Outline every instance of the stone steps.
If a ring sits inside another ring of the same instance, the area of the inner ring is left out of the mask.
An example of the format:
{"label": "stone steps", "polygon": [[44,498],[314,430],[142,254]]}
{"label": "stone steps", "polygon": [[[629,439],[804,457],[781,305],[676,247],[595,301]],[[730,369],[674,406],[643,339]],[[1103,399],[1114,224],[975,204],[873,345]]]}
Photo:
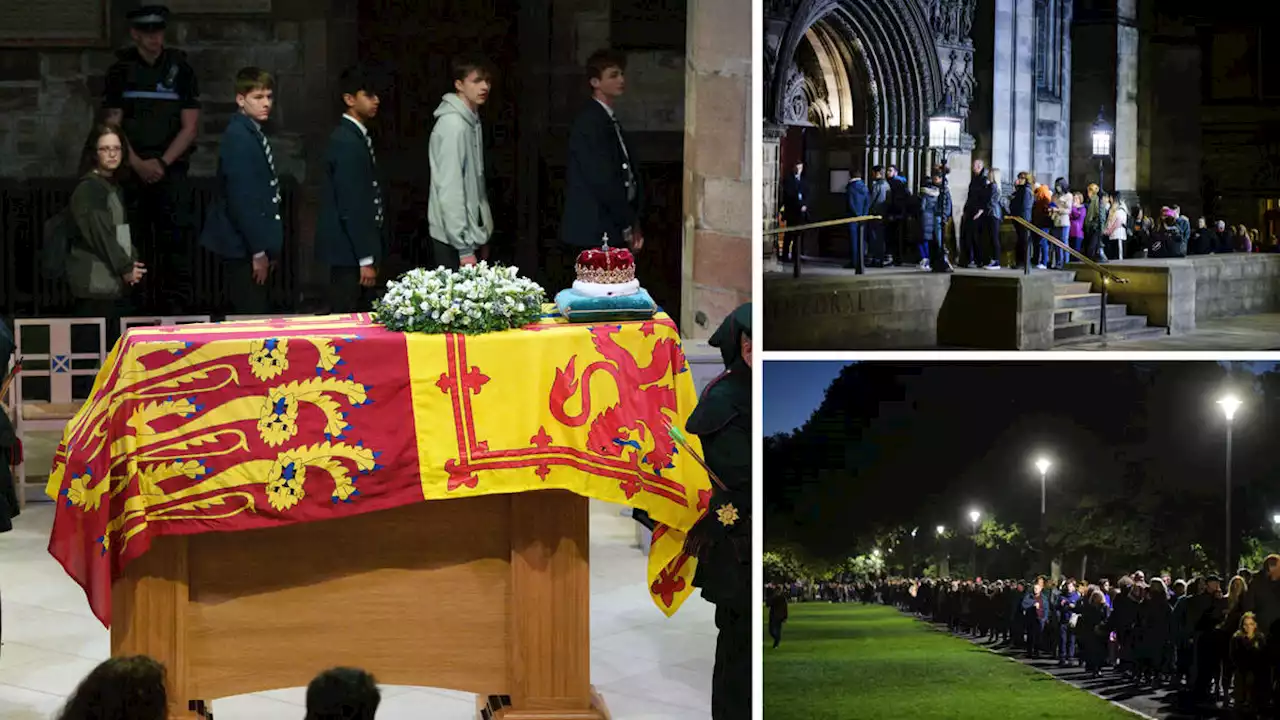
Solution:
{"label": "stone steps", "polygon": [[[1115,333],[1109,328],[1106,342],[1146,339],[1169,336],[1167,328],[1155,326],[1150,326],[1121,333]],[[1085,335],[1073,338],[1055,342],[1055,347],[1062,347],[1105,344],[1101,337],[1096,335]]]}
{"label": "stone steps", "polygon": [[[1068,308],[1055,311],[1054,321],[1056,325],[1082,321],[1099,321],[1101,316],[1100,302],[1090,306],[1074,308]],[[1123,304],[1108,303],[1107,312],[1109,323],[1118,318],[1127,316],[1127,306]]]}
{"label": "stone steps", "polygon": [[[1102,294],[1092,292],[1090,282],[1076,282],[1074,272],[1066,271],[1055,278],[1054,342],[1056,347],[1101,342]],[[1108,302],[1107,307],[1107,340],[1126,340],[1167,335],[1167,328],[1149,326],[1146,315],[1130,315],[1125,304]]]}
{"label": "stone steps", "polygon": [[1090,293],[1092,285],[1088,282],[1055,282],[1055,295],[1084,295]]}

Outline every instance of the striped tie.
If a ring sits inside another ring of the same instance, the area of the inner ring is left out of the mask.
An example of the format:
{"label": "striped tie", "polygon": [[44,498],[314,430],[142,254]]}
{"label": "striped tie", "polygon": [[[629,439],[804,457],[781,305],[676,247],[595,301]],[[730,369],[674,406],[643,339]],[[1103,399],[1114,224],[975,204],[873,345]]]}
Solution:
{"label": "striped tie", "polygon": [[[375,178],[372,184],[374,189],[375,215],[375,220],[378,226],[381,227],[384,219],[378,180]],[[370,135],[366,132],[365,136],[372,163],[376,174],[377,162],[372,140]]]}
{"label": "striped tie", "polygon": [[[273,204],[278,206],[281,199],[279,187],[278,173],[275,165],[271,145],[263,132],[259,129],[257,134],[262,145],[272,176],[271,184],[274,190]],[[276,220],[280,219],[277,208]]]}

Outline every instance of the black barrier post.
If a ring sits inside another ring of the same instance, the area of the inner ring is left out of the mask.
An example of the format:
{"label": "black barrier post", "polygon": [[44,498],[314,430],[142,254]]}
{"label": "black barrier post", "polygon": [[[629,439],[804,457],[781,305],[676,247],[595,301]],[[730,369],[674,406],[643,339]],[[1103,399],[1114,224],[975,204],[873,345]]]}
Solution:
{"label": "black barrier post", "polygon": [[1103,340],[1106,340],[1107,328],[1107,315],[1108,293],[1108,278],[1104,275],[1100,275],[1102,284],[1100,318],[1100,334]]}

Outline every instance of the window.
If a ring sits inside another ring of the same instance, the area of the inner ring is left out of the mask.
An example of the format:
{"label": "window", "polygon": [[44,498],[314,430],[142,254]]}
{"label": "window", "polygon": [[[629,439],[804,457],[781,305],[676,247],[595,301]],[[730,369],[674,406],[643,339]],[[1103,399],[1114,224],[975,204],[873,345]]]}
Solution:
{"label": "window", "polygon": [[1058,0],[1036,0],[1035,9],[1035,79],[1037,95],[1044,99],[1061,100],[1061,15]]}

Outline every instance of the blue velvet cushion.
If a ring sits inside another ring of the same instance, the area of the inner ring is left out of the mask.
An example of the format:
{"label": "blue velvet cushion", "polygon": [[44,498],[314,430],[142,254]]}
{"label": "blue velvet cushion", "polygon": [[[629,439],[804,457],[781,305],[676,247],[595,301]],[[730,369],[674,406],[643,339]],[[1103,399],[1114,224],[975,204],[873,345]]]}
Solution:
{"label": "blue velvet cushion", "polygon": [[555,298],[555,302],[560,312],[571,322],[629,321],[650,319],[659,309],[647,291],[642,288],[635,294],[615,297],[593,297],[584,295],[570,288],[559,291]]}

